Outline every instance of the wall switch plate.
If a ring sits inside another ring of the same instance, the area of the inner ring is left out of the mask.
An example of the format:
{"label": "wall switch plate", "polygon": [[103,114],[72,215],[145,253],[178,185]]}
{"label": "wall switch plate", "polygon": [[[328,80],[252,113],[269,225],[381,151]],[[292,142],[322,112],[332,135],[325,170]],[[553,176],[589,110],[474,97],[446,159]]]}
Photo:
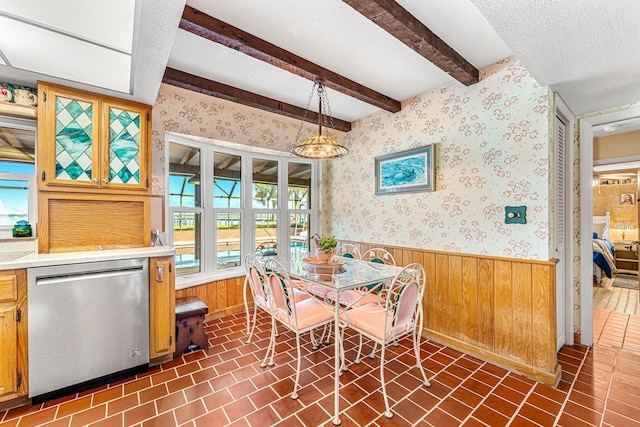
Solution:
{"label": "wall switch plate", "polygon": [[526,206],[505,206],[505,224],[526,224]]}

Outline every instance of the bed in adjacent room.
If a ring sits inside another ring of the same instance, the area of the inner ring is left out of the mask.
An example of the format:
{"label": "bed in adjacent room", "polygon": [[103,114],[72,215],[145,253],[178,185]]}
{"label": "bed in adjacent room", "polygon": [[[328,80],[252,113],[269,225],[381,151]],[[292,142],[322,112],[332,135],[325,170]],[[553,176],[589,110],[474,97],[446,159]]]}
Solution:
{"label": "bed in adjacent room", "polygon": [[601,284],[603,272],[606,277],[610,278],[617,273],[617,269],[615,265],[615,250],[613,245],[610,240],[610,213],[608,212],[603,216],[593,216],[593,251],[594,273],[596,279],[596,283]]}

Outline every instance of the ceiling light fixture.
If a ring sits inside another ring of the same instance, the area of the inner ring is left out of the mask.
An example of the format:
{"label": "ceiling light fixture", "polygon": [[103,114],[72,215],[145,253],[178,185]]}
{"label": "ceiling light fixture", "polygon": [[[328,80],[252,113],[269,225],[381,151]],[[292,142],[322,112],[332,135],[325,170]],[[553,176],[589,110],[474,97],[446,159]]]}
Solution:
{"label": "ceiling light fixture", "polygon": [[[322,135],[323,122],[326,129],[329,126],[335,136],[336,134],[325,88],[322,80],[316,79],[311,91],[305,113],[296,137],[296,144],[291,152],[300,157],[315,159],[328,159],[341,157],[348,154],[349,150],[337,141],[331,134],[331,132],[327,135]],[[319,100],[318,113],[318,135],[313,136],[300,141],[304,121],[306,117],[316,86]],[[322,114],[324,109],[327,114]]]}

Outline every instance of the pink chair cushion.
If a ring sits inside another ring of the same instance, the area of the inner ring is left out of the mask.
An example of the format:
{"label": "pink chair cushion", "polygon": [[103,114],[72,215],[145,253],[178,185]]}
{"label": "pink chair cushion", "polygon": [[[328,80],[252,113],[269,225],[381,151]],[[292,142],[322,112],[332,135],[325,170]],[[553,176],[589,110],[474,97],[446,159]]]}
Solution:
{"label": "pink chair cushion", "polygon": [[[357,330],[360,330],[381,341],[390,339],[394,336],[400,335],[408,329],[412,325],[409,323],[402,323],[392,327],[393,317],[392,313],[385,313],[385,307],[377,304],[367,304],[362,306],[352,309],[341,315],[342,320],[348,322],[350,326]],[[385,320],[387,316],[387,333],[386,337],[384,336]]]}
{"label": "pink chair cushion", "polygon": [[[325,322],[333,318],[333,312],[314,299],[307,299],[295,304],[295,309],[297,320],[297,325],[298,329],[305,329]],[[293,325],[294,320],[288,316],[285,312],[279,310],[278,316],[281,320],[289,323]]]}
{"label": "pink chair cushion", "polygon": [[[368,304],[378,304],[378,298],[377,294],[375,294],[358,290],[344,290],[340,295],[340,304],[350,306],[354,305],[357,306],[362,306]],[[331,292],[330,295],[335,295],[335,292]]]}
{"label": "pink chair cushion", "polygon": [[325,297],[329,292],[329,291],[326,287],[316,284],[311,283],[307,283],[306,286],[307,291],[308,291],[317,296],[321,297]]}
{"label": "pink chair cushion", "polygon": [[294,302],[299,302],[307,299],[312,297],[308,294],[308,293],[302,290],[293,288]]}

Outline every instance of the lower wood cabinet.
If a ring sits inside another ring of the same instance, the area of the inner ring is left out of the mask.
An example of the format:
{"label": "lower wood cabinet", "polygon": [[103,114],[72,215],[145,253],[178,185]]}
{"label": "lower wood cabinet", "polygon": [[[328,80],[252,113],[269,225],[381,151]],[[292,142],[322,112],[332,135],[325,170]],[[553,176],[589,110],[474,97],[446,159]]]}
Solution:
{"label": "lower wood cabinet", "polygon": [[6,270],[0,271],[0,353],[2,361],[0,365],[0,402],[5,401],[28,395],[27,362],[27,282],[26,269],[19,270]]}
{"label": "lower wood cabinet", "polygon": [[154,364],[154,359],[163,358],[172,355],[175,349],[175,273],[174,256],[167,257],[150,258],[150,287],[149,291],[150,297],[150,355],[151,363]]}

